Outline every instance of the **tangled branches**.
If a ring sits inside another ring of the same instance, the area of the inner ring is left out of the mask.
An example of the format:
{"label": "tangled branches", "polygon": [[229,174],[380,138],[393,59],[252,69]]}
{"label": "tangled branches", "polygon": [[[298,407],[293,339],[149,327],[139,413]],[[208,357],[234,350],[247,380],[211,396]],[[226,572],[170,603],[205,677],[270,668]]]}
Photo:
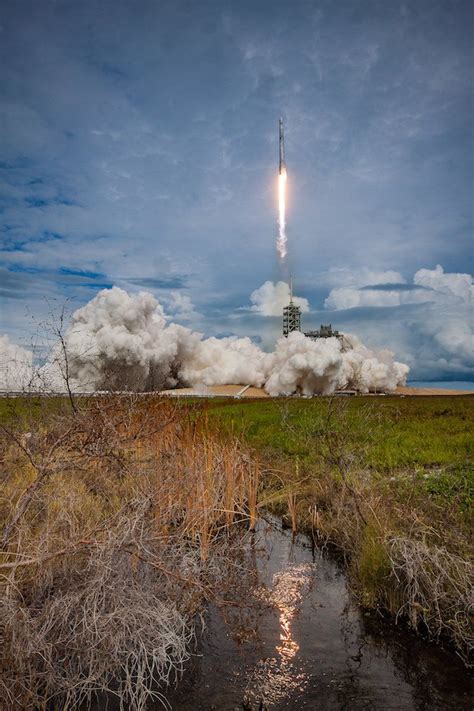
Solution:
{"label": "tangled branches", "polygon": [[176,679],[188,655],[196,621],[208,599],[220,599],[231,585],[241,540],[239,523],[250,518],[249,502],[254,493],[254,467],[236,440],[223,441],[205,425],[167,402],[103,398],[85,404],[70,416],[51,416],[27,425],[32,434],[25,439],[25,425],[7,431],[1,443],[5,467],[0,514],[3,531],[3,551],[0,556],[0,693],[9,711],[36,708],[76,709],[101,693],[117,695],[121,708],[144,711],[151,700],[160,699],[166,706],[166,685]]}

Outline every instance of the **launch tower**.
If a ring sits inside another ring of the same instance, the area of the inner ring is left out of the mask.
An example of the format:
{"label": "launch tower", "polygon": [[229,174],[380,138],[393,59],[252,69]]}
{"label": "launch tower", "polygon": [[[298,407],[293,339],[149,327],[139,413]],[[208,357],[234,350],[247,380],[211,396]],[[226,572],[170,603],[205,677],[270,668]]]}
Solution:
{"label": "launch tower", "polygon": [[[283,336],[287,337],[291,332],[296,331],[301,332],[301,308],[293,302],[293,291],[292,278],[290,278],[289,286],[290,288],[290,302],[283,310]],[[337,330],[332,329],[332,324],[321,324],[320,329],[312,331],[303,332],[305,336],[314,340],[322,338],[328,338],[335,337],[342,341],[344,346],[348,344],[345,342],[344,335]]]}
{"label": "launch tower", "polygon": [[284,307],[283,312],[283,334],[286,338],[292,331],[301,331],[301,311],[300,307],[293,303],[293,298],[292,279],[290,276],[290,301],[288,306]]}
{"label": "launch tower", "polygon": [[313,339],[322,338],[328,338],[333,337],[342,338],[342,334],[338,331],[332,329],[332,324],[325,325],[321,324],[321,326],[319,330],[305,332],[304,335],[308,337]]}

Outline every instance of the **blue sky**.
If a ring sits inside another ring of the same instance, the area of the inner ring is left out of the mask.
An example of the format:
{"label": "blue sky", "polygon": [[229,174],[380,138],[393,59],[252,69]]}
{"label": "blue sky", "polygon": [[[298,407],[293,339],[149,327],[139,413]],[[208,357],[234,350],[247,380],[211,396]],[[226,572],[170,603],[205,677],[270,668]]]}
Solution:
{"label": "blue sky", "polygon": [[[357,334],[371,346],[387,346],[410,365],[416,378],[473,378],[469,325],[472,304],[456,275],[472,272],[473,117],[472,112],[472,4],[458,0],[241,2],[41,0],[3,0],[0,21],[0,208],[1,212],[0,293],[0,331],[24,345],[66,298],[72,310],[86,302],[100,289],[116,284],[130,291],[151,290],[175,318],[209,335],[247,334],[269,346],[280,331],[280,320],[250,310],[250,294],[266,281],[282,277],[275,253],[279,115],[285,119],[289,194],[288,231],[291,269],[298,294],[309,299],[312,311],[304,316],[308,329],[326,321]],[[413,277],[422,268],[434,275]]]}

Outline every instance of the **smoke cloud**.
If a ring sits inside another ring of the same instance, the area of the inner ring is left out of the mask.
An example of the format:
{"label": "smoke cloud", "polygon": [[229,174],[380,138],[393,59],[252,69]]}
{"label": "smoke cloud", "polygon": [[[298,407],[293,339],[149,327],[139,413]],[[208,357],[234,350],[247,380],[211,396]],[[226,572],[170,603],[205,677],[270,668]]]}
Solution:
{"label": "smoke cloud", "polygon": [[25,349],[11,342],[7,335],[0,335],[0,390],[8,392],[16,391],[19,392],[23,391],[29,387],[33,376],[33,354]]}
{"label": "smoke cloud", "polygon": [[[65,338],[70,387],[78,392],[135,390],[152,391],[179,386],[238,384],[262,387],[271,395],[330,393],[339,388],[350,387],[365,392],[372,390],[393,390],[405,380],[409,368],[393,360],[393,354],[387,351],[373,352],[364,347],[355,337],[346,337],[344,346],[336,337],[312,341],[299,332],[278,340],[273,353],[265,353],[248,338],[205,338],[180,324],[168,323],[161,306],[151,294],[144,292],[132,295],[117,287],[99,292],[87,305],[75,312]],[[63,350],[57,347],[49,363],[41,369],[36,382],[51,390],[64,389],[65,359]],[[13,387],[9,381],[6,389]]]}

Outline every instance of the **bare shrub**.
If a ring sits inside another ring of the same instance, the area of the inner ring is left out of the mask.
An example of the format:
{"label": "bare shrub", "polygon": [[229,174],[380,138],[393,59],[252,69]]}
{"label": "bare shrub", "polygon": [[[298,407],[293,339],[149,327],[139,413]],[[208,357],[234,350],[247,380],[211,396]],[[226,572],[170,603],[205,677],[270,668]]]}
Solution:
{"label": "bare shrub", "polygon": [[130,395],[77,400],[75,412],[50,412],[27,423],[24,419],[3,429],[1,449],[5,466],[0,507],[3,547],[0,557],[0,692],[10,709],[44,708],[53,703],[56,709],[76,709],[99,691],[116,694],[122,707],[143,711],[151,699],[165,700],[166,685],[176,677],[188,655],[196,618],[202,614],[207,599],[221,600],[240,574],[238,553],[242,533],[255,515],[258,478],[255,467],[236,438],[220,437],[197,412],[185,411],[172,402]]}
{"label": "bare shrub", "polygon": [[472,614],[474,610],[474,568],[470,562],[450,552],[445,548],[427,544],[423,541],[399,537],[391,537],[387,543],[393,574],[401,590],[400,598],[403,602],[398,609],[397,614],[406,616],[415,630],[423,626],[431,635],[438,637],[444,633],[453,638],[459,653],[466,662],[474,642],[474,631],[472,625]]}

